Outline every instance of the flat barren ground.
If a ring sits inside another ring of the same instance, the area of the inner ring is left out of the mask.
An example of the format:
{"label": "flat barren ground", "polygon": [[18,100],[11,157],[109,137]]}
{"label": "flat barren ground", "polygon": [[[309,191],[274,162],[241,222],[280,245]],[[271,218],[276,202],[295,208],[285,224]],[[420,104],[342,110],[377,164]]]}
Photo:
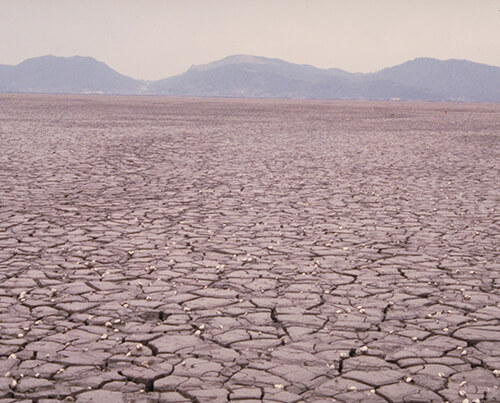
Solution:
{"label": "flat barren ground", "polygon": [[28,399],[39,403],[63,399],[82,402],[223,402],[227,401],[306,402],[500,402],[500,364],[499,173],[500,105],[478,104],[183,99],[126,97],[0,95],[0,402]]}

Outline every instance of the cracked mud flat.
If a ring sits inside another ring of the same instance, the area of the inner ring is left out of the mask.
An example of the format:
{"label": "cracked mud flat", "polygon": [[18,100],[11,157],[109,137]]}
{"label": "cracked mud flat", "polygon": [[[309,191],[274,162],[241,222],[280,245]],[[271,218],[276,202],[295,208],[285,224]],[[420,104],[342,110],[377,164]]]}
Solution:
{"label": "cracked mud flat", "polygon": [[135,401],[186,402],[262,401],[271,402],[500,402],[500,368],[499,223],[498,201],[500,105],[476,104],[284,101],[1,95],[0,120],[0,402],[27,401],[131,402]]}

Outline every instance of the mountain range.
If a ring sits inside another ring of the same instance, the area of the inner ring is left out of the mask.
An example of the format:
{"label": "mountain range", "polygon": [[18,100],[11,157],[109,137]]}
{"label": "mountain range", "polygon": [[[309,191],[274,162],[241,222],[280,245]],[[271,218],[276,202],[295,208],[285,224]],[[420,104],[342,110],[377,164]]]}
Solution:
{"label": "mountain range", "polygon": [[336,68],[322,69],[309,65],[294,64],[282,60],[248,55],[233,55],[211,63],[193,66],[182,74],[156,81],[138,80],[122,75],[105,64],[92,58],[79,56],[67,57],[45,56],[28,59],[17,65],[0,65],[0,92],[21,93],[81,93],[222,97],[293,98],[338,99],[379,99],[477,101],[482,102],[500,102],[500,68],[464,60],[440,60],[429,58],[419,58],[372,73],[352,73]]}

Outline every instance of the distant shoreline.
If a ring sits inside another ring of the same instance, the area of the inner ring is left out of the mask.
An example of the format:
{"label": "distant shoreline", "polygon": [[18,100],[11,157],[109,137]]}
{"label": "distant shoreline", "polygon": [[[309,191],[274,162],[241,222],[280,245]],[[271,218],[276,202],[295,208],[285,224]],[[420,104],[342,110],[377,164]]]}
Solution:
{"label": "distant shoreline", "polygon": [[17,92],[0,92],[0,98],[5,97],[37,97],[78,98],[113,98],[162,99],[172,101],[181,101],[200,102],[204,101],[233,102],[248,102],[291,103],[298,103],[302,102],[319,104],[320,103],[330,104],[335,103],[343,103],[347,104],[352,103],[360,104],[379,103],[400,105],[416,104],[420,105],[424,104],[443,105],[447,104],[454,105],[486,105],[499,106],[500,102],[482,101],[437,100],[406,100],[372,99],[331,99],[297,98],[236,97],[212,96],[186,96],[164,95],[142,94],[97,94],[63,93],[39,93]]}

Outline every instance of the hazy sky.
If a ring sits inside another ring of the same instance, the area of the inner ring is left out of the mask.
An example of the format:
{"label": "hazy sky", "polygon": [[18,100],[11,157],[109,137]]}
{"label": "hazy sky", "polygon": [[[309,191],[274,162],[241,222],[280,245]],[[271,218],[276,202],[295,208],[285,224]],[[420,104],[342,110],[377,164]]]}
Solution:
{"label": "hazy sky", "polygon": [[42,0],[0,0],[0,64],[17,64],[27,58],[49,54],[60,56],[80,55],[93,57],[104,62],[121,73],[142,79],[158,79],[181,73],[194,64],[202,64],[233,54],[248,54],[279,58],[296,63],[311,64],[321,68],[336,67],[353,72],[369,72],[422,56],[465,59],[500,66],[500,0]]}

